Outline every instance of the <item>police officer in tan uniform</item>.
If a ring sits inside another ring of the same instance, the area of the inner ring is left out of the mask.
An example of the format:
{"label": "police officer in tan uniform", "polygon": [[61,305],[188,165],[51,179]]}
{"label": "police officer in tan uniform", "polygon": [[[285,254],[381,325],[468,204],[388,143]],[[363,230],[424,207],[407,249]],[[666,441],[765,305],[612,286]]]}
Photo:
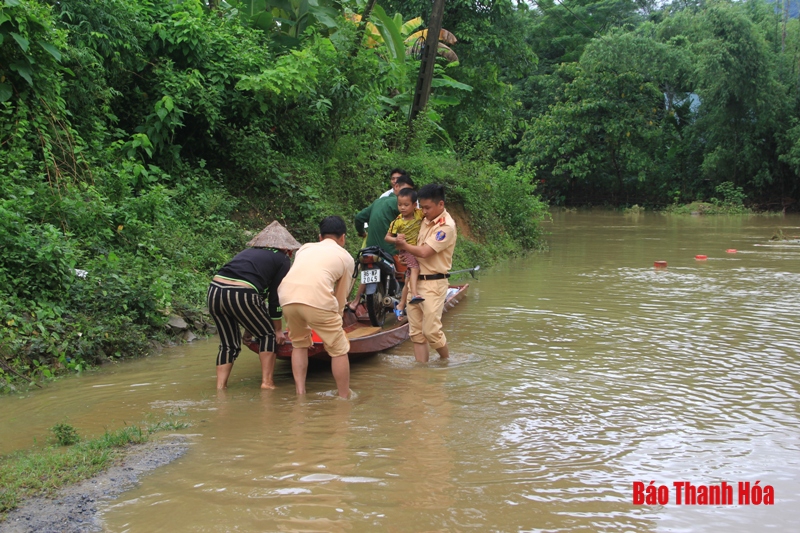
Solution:
{"label": "police officer in tan uniform", "polygon": [[420,265],[420,273],[418,285],[419,295],[426,299],[419,304],[406,306],[410,329],[410,336],[414,345],[415,359],[420,362],[427,362],[429,357],[429,345],[435,349],[443,359],[450,357],[446,338],[442,330],[441,319],[449,283],[448,278],[457,236],[455,223],[445,208],[445,194],[443,185],[430,184],[421,188],[418,193],[419,206],[424,215],[416,245],[409,245],[402,234],[397,235],[396,247],[406,250],[416,257]]}

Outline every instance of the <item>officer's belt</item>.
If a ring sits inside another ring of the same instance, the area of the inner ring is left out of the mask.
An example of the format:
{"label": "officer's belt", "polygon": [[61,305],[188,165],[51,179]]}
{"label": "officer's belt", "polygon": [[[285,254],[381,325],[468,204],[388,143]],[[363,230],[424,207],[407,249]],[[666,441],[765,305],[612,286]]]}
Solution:
{"label": "officer's belt", "polygon": [[429,274],[427,275],[419,275],[418,280],[436,280],[445,279],[450,277],[450,274]]}

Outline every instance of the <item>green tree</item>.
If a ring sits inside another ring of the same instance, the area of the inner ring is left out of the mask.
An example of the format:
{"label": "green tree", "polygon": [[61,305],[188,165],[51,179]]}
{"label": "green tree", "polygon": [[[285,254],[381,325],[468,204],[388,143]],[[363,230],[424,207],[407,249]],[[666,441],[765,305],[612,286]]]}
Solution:
{"label": "green tree", "polygon": [[590,191],[596,200],[626,201],[626,194],[634,193],[646,183],[653,183],[660,174],[660,161],[674,134],[674,114],[669,106],[675,104],[665,100],[663,88],[688,69],[685,60],[671,48],[642,33],[615,32],[588,45],[578,65],[564,64],[557,73],[565,79],[563,97],[550,107],[547,113],[533,120],[523,142],[520,160],[524,167],[538,172],[537,176],[556,197],[576,188]]}
{"label": "green tree", "polygon": [[[443,25],[458,38],[457,50],[460,67],[452,75],[455,80],[473,88],[469,94],[462,94],[459,105],[443,110],[442,123],[457,149],[466,156],[480,158],[491,154],[498,145],[513,134],[513,114],[517,105],[512,96],[512,81],[526,77],[533,72],[537,59],[527,41],[529,33],[525,14],[528,10],[527,5],[510,0],[495,0],[477,3],[464,0],[449,0],[445,5]],[[432,4],[425,0],[385,1],[386,12],[400,12],[408,16],[420,16],[427,22]]]}
{"label": "green tree", "polygon": [[[769,152],[774,149],[773,132],[777,124],[776,119],[786,111],[782,88],[776,76],[775,61],[759,28],[738,5],[715,4],[687,20],[679,20],[678,24],[683,23],[695,57],[695,90],[700,100],[696,126],[705,140],[702,168],[704,175],[715,184],[730,180],[736,185],[743,185],[750,181],[752,185],[761,186],[771,181]],[[682,19],[690,18],[687,11],[677,15]]]}

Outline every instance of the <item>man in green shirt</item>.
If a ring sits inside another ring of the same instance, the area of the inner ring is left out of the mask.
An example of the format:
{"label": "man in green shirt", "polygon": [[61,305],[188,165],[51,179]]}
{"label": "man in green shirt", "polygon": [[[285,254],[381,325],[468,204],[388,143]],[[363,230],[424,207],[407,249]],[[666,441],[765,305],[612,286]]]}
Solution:
{"label": "man in green shirt", "polygon": [[[392,221],[396,218],[399,213],[397,206],[397,191],[407,187],[413,187],[413,182],[407,173],[401,174],[402,171],[397,170],[392,172],[392,193],[387,196],[383,196],[374,201],[371,205],[358,213],[355,217],[355,225],[359,237],[368,236],[364,247],[379,246],[391,255],[396,256],[397,252],[393,244],[386,242],[384,238]],[[350,310],[354,311],[365,290],[365,286],[360,283],[355,300],[347,304]],[[368,223],[368,231],[365,232],[364,224]]]}

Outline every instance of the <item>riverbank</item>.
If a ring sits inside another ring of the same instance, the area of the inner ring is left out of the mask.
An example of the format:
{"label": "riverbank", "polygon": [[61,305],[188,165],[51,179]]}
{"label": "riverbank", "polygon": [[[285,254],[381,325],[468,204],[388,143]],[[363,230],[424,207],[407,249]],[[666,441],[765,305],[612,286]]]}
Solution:
{"label": "riverbank", "polygon": [[114,431],[105,430],[102,435],[92,438],[82,438],[74,425],[63,422],[50,427],[45,446],[37,444],[40,437],[34,437],[34,447],[0,456],[0,531],[89,531],[92,526],[98,501],[115,497],[132,486],[142,474],[168,463],[181,456],[187,449],[187,436],[173,433],[153,441],[154,434],[188,428],[190,423],[170,417],[157,421],[135,426],[125,423],[123,427]]}
{"label": "riverbank", "polygon": [[0,533],[43,533],[47,532],[70,533],[81,533],[102,531],[102,523],[97,515],[107,503],[135,485],[142,476],[183,456],[189,448],[189,438],[185,435],[171,434],[154,441],[136,445],[130,445],[123,451],[124,455],[118,463],[99,474],[80,483],[62,488],[54,497],[36,497],[26,500],[18,507],[6,515],[5,520],[0,523]]}

